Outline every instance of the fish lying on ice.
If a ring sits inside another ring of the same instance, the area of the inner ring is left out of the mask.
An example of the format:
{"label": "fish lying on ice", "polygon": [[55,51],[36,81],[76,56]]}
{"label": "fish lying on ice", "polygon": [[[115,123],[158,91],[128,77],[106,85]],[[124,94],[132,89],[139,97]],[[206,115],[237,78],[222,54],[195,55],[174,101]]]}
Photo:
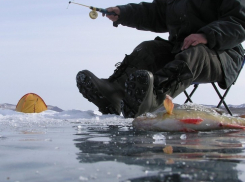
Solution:
{"label": "fish lying on ice", "polygon": [[151,114],[149,113],[142,115],[138,117],[133,120],[133,127],[138,130],[157,131],[187,131],[185,132],[200,131],[216,130],[225,129],[245,129],[245,120],[244,118],[228,116],[226,115],[222,115],[213,109],[202,106],[187,104],[177,109],[173,109],[174,105],[170,96],[167,96],[164,102],[164,106],[166,111],[155,114]]}

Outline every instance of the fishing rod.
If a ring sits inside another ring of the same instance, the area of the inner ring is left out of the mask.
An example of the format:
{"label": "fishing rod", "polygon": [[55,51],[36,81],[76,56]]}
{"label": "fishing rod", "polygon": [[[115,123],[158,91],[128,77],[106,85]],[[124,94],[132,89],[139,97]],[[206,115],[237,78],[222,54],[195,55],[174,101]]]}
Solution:
{"label": "fishing rod", "polygon": [[118,15],[114,12],[108,12],[108,10],[100,8],[98,8],[91,6],[84,5],[82,4],[69,1],[69,4],[75,4],[86,7],[90,8],[92,10],[89,14],[89,15],[91,19],[95,19],[99,16],[98,15],[97,11],[107,15],[114,15],[114,16]]}

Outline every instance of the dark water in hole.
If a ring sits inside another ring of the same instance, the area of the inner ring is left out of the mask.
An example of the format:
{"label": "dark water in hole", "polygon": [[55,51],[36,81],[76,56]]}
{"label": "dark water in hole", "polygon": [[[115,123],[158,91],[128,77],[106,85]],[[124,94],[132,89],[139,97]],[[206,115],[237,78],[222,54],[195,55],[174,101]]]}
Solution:
{"label": "dark water in hole", "polygon": [[[36,115],[13,115],[0,117],[0,182],[24,182],[35,181],[39,182],[54,181],[101,181],[110,182],[119,181],[136,182],[140,181],[173,182],[205,181],[236,182],[245,181],[245,153],[244,149],[245,139],[245,131],[241,130],[227,130],[206,132],[190,133],[148,132],[135,131],[131,125],[131,120],[126,120],[121,117],[117,117],[111,116],[103,118],[87,119],[72,119],[56,118],[51,112],[50,117],[40,117]],[[170,146],[174,149],[172,154],[166,154],[163,150],[166,146]]]}

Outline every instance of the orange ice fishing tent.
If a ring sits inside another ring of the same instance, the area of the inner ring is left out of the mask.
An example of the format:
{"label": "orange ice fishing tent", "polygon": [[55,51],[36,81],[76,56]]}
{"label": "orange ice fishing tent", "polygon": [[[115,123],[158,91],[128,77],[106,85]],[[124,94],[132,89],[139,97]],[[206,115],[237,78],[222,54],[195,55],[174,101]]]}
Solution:
{"label": "orange ice fishing tent", "polygon": [[39,113],[43,111],[47,110],[47,106],[41,97],[34,93],[29,93],[25,95],[24,95],[19,101],[16,107],[16,111],[22,112],[25,113]]}

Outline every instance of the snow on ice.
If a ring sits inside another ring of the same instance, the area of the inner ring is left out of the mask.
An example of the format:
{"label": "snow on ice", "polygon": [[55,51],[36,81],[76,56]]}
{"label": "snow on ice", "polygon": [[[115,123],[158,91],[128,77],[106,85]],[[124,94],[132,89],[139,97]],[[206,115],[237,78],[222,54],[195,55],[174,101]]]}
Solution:
{"label": "snow on ice", "polygon": [[76,110],[69,110],[60,112],[49,110],[39,113],[23,113],[14,111],[10,109],[0,108],[0,124],[1,126],[0,131],[7,127],[17,128],[30,127],[46,127],[52,125],[61,125],[69,123],[78,124],[78,129],[82,129],[82,125],[95,125],[100,126],[111,125],[115,125],[126,126],[131,125],[132,119],[124,119],[123,116],[113,115],[103,115],[99,112],[90,110],[86,111]]}

